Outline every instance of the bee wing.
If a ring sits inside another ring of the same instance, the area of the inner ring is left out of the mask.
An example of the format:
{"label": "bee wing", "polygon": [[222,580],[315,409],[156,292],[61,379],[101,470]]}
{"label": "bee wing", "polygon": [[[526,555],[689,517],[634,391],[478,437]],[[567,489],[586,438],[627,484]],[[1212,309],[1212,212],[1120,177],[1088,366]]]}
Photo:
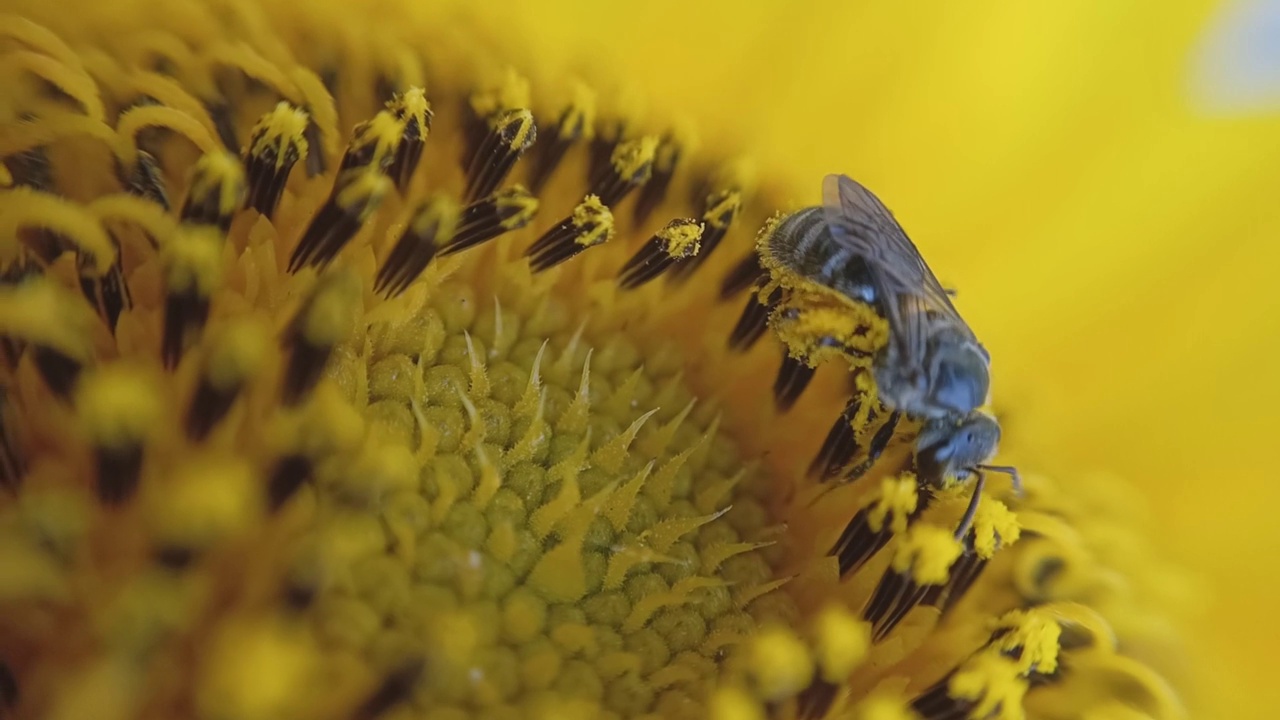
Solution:
{"label": "bee wing", "polygon": [[871,191],[847,176],[832,174],[824,178],[823,191],[825,218],[835,240],[864,259],[884,302],[892,337],[909,361],[922,362],[930,323],[941,321],[956,325],[972,338],[973,333],[957,312],[947,294],[907,235],[888,209]]}

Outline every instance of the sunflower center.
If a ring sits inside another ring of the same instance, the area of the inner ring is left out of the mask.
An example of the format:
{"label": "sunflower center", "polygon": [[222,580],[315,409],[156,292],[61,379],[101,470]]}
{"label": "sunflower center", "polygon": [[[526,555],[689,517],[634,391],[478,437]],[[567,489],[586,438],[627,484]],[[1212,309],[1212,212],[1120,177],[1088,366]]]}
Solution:
{"label": "sunflower center", "polygon": [[[580,700],[628,717],[656,710],[676,716],[696,714],[727,650],[762,621],[787,618],[789,601],[779,593],[766,535],[771,522],[765,505],[751,493],[767,481],[750,475],[711,410],[699,408],[682,380],[677,354],[645,353],[617,334],[595,339],[550,296],[531,303],[526,289],[508,289],[524,303],[478,300],[475,280],[441,284],[417,309],[371,325],[364,341],[343,346],[328,372],[358,405],[375,441],[352,460],[325,464],[316,473],[317,548],[337,547],[359,517],[380,519],[390,541],[344,557],[330,569],[310,611],[320,638],[331,649],[365,653],[380,667],[420,656],[430,665],[413,695],[428,707],[447,705],[483,714],[498,705]],[[318,559],[304,553],[302,566]]]}

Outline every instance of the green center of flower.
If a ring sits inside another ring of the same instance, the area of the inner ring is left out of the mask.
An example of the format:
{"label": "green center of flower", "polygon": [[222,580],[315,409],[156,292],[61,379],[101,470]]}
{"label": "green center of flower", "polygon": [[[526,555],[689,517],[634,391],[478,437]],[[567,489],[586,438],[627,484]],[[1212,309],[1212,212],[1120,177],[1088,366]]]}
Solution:
{"label": "green center of flower", "polygon": [[[453,706],[484,716],[502,704],[525,705],[548,691],[547,702],[588,701],[629,718],[655,709],[667,716],[697,716],[724,654],[764,620],[785,620],[792,612],[770,563],[769,514],[756,496],[768,479],[749,472],[713,413],[699,406],[683,382],[675,355],[646,355],[618,334],[595,340],[550,298],[504,306],[495,299],[478,302],[474,283],[448,283],[434,290],[420,309],[371,326],[362,345],[346,345],[329,371],[356,403],[357,387],[368,388],[362,414],[377,442],[351,457],[322,463],[317,475],[315,553],[299,559],[325,568],[311,615],[326,647],[366,654],[379,667],[420,656],[429,666],[413,696],[426,707]],[[350,537],[382,523],[390,540],[350,551]]]}

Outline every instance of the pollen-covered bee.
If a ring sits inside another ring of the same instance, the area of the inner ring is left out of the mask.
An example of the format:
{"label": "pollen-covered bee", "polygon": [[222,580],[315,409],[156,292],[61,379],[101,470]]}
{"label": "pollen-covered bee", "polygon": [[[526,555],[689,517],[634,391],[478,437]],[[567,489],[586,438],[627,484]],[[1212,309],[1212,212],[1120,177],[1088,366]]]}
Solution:
{"label": "pollen-covered bee", "polygon": [[[1008,472],[1019,487],[1016,469],[985,464],[996,452],[1001,430],[995,418],[978,409],[986,403],[990,386],[990,357],[953,305],[948,295],[890,211],[873,193],[847,176],[829,175],[824,179],[822,208],[808,208],[782,219],[761,241],[763,264],[782,269],[855,302],[870,306],[888,324],[888,338],[869,360],[879,400],[891,413],[873,444],[869,459],[850,474],[855,477],[865,471],[887,443],[902,414],[922,424],[914,445],[916,468],[920,478],[939,485],[946,478],[964,479],[976,474],[978,483],[956,536],[963,536],[970,528],[985,479],[984,471]],[[771,324],[786,321],[785,313],[798,311],[776,306]]]}

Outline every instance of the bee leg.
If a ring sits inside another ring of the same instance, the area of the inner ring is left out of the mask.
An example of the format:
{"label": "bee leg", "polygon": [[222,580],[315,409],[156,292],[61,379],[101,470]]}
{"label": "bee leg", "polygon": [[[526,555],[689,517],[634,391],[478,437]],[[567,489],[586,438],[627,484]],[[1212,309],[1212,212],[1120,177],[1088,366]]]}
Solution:
{"label": "bee leg", "polygon": [[979,465],[977,469],[994,472],[999,472],[1007,474],[1011,477],[1013,490],[1018,497],[1024,496],[1024,490],[1018,470],[1012,466],[1001,466]]}
{"label": "bee leg", "polygon": [[866,459],[859,463],[846,474],[846,481],[853,481],[864,475],[876,462],[887,447],[895,432],[901,416],[901,411],[894,410],[882,426],[877,431],[868,447]]}
{"label": "bee leg", "polygon": [[985,484],[985,473],[979,469],[975,469],[974,472],[978,478],[974,486],[971,497],[964,514],[956,531],[955,536],[957,540],[961,540],[967,535],[971,528],[975,519],[977,510]]}
{"label": "bee leg", "polygon": [[953,298],[958,295],[958,289],[948,287],[943,289],[947,296]]}

